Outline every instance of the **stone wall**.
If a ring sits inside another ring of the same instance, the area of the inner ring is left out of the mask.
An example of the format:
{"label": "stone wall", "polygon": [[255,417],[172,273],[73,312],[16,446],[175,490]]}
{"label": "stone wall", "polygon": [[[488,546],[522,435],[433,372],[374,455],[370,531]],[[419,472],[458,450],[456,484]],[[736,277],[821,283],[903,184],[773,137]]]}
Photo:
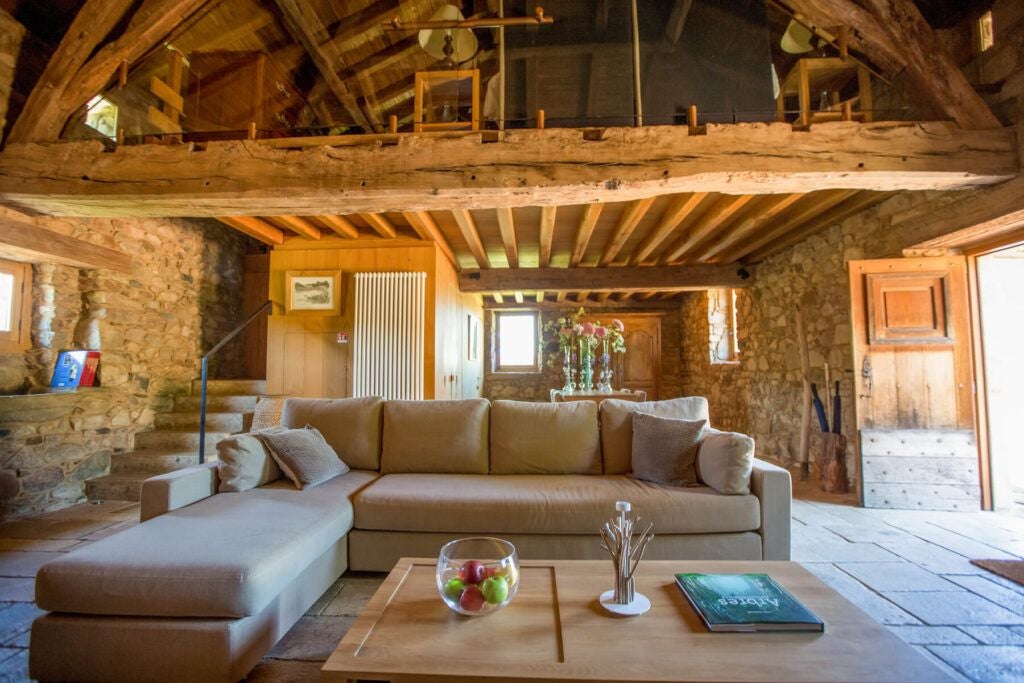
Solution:
{"label": "stone wall", "polygon": [[[243,258],[249,239],[213,221],[185,219],[36,219],[48,229],[132,254],[134,264],[130,274],[41,263],[33,267],[32,348],[22,354],[0,354],[0,394],[22,394],[47,388],[58,351],[68,348],[98,348],[101,352],[100,389],[81,389],[75,394],[16,395],[0,399],[0,511],[5,516],[19,516],[56,508],[81,500],[84,479],[105,473],[112,453],[131,449],[135,433],[153,428],[154,411],[168,408],[175,394],[188,392],[191,381],[199,376],[199,357],[242,320]],[[240,377],[244,372],[244,355],[239,343],[224,348],[211,363],[212,377]]]}
{"label": "stone wall", "polygon": [[7,114],[15,80],[15,67],[25,33],[25,28],[7,12],[0,7],[0,139],[7,127]]}
{"label": "stone wall", "polygon": [[[493,373],[494,361],[493,316],[490,311],[484,311],[485,357],[482,395],[489,399],[509,399],[529,401],[548,401],[551,389],[563,386],[562,361],[557,346],[551,339],[545,337],[544,352],[545,360],[541,373]],[[662,325],[662,355],[661,398],[670,398],[682,395],[681,367],[682,359],[680,351],[681,335],[678,312],[672,309],[666,312]],[[572,304],[563,309],[546,309],[541,312],[542,325],[550,321],[566,315],[570,315],[579,309],[580,304]],[[618,314],[649,312],[623,308],[619,309],[592,309],[589,313],[602,320],[611,318]]]}

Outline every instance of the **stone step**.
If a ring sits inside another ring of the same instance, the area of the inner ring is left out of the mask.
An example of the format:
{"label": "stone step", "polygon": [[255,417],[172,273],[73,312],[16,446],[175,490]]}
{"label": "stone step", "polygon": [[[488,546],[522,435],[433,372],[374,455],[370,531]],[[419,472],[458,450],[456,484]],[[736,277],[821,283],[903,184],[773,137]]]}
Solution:
{"label": "stone step", "polygon": [[128,474],[112,474],[90,479],[85,481],[85,489],[88,500],[93,501],[107,500],[136,502],[140,500],[142,484],[145,480],[154,475],[147,473],[132,473]]}
{"label": "stone step", "polygon": [[[259,380],[231,379],[233,380],[208,380],[207,387],[207,395],[261,395],[266,393],[266,380]],[[199,396],[201,391],[201,381],[197,379],[192,381],[191,390],[192,395]]]}
{"label": "stone step", "polygon": [[[135,434],[135,450],[144,450],[177,449],[184,450],[198,449],[199,439],[198,432],[159,430]],[[216,453],[216,443],[231,434],[227,432],[206,432],[206,453]]]}
{"label": "stone step", "polygon": [[[179,431],[198,431],[199,425],[199,411],[188,412],[156,413],[155,418],[155,426],[158,430]],[[208,431],[223,432],[237,432],[245,429],[246,417],[242,412],[212,412],[208,411],[206,417],[206,427]]]}
{"label": "stone step", "polygon": [[[207,395],[207,413],[220,412],[232,412],[251,413],[255,408],[258,398],[252,395]],[[175,396],[174,405],[175,412],[199,412],[201,396],[183,395]]]}
{"label": "stone step", "polygon": [[[151,476],[189,467],[198,464],[198,451],[187,449],[151,449],[111,455],[111,467],[110,474],[135,474],[144,473]],[[207,453],[207,459],[214,459],[216,455],[216,450]]]}

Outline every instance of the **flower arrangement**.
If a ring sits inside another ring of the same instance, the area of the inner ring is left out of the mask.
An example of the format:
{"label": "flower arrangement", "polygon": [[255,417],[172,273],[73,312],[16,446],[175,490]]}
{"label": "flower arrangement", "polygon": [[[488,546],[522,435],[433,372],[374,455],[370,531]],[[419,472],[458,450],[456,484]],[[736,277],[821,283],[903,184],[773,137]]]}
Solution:
{"label": "flower arrangement", "polygon": [[[553,336],[562,357],[564,380],[562,391],[569,394],[577,389],[586,392],[594,391],[595,352],[599,346],[601,351],[595,363],[601,368],[598,376],[597,391],[611,392],[611,380],[613,372],[611,368],[611,353],[625,353],[624,326],[620,320],[613,318],[609,324],[582,320],[586,315],[585,309],[581,308],[573,314],[549,321],[543,328],[544,334]],[[553,355],[548,362],[553,365],[555,359]]]}

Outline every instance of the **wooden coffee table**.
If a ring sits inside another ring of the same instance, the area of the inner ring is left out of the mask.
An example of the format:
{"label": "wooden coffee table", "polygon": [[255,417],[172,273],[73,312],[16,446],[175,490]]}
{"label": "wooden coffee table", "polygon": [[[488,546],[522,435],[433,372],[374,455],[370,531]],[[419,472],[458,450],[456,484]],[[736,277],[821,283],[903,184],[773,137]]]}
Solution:
{"label": "wooden coffee table", "polygon": [[[514,601],[502,610],[480,618],[465,618],[449,610],[437,596],[434,559],[401,559],[322,668],[323,681],[381,680],[400,681],[503,681],[552,679],[598,681],[921,681],[934,682],[951,681],[944,672],[800,566],[791,562],[646,561],[637,572],[637,589],[652,600],[652,610],[641,617],[619,618],[608,615],[598,604],[598,595],[613,585],[610,561],[523,561],[520,589]],[[826,633],[709,633],[673,581],[676,572],[768,573],[826,622]]]}

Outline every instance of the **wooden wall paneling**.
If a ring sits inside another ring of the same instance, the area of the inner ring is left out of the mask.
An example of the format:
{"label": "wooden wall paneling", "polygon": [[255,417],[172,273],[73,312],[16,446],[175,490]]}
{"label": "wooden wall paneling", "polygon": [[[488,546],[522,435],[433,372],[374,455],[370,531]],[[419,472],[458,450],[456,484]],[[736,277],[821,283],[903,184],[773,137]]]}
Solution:
{"label": "wooden wall paneling", "polygon": [[[247,254],[244,258],[243,287],[243,313],[249,315],[265,302],[270,296],[269,254]],[[269,315],[263,315],[247,327],[243,333],[243,348],[246,378],[251,379],[267,379],[267,358],[269,327]]]}

